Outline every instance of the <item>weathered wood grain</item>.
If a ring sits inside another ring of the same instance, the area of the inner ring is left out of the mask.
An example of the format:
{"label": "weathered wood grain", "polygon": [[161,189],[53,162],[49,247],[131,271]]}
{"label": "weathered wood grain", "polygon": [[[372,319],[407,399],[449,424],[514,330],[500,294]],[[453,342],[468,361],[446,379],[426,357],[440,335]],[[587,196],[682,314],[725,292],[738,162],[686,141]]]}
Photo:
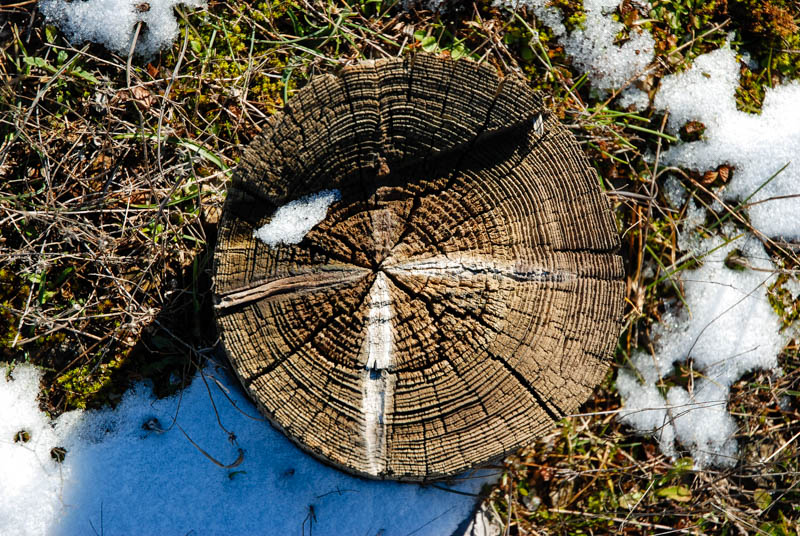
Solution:
{"label": "weathered wood grain", "polygon": [[[294,96],[283,112],[271,117],[263,133],[246,151],[228,194],[215,257],[214,279],[220,337],[241,383],[270,420],[303,449],[345,470],[373,478],[424,480],[450,475],[501,456],[551,429],[554,422],[575,411],[603,377],[620,327],[623,271],[610,205],[599,190],[596,176],[571,134],[543,107],[541,97],[517,77],[500,78],[490,66],[419,55],[398,59],[368,62],[344,69],[339,75],[318,77]],[[253,237],[253,231],[268,222],[278,206],[305,195],[333,187],[342,192],[325,217],[299,244],[270,248]]]}

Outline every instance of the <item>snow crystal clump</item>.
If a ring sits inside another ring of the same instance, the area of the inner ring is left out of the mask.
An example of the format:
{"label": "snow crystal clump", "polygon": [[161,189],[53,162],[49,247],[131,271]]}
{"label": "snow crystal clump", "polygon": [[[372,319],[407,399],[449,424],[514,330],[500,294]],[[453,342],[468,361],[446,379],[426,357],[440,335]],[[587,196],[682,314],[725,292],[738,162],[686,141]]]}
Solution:
{"label": "snow crystal clump", "polygon": [[734,168],[733,175],[723,194],[726,200],[747,201],[751,224],[765,235],[793,240],[800,238],[800,113],[800,81],[772,88],[767,88],[760,115],[737,111],[734,93],[739,83],[739,63],[729,45],[698,57],[689,71],[665,77],[654,101],[654,108],[669,111],[668,128],[672,133],[688,121],[699,121],[706,126],[703,140],[676,145],[661,157],[665,164],[689,168],[700,172],[714,169],[724,164]]}
{"label": "snow crystal clump", "polygon": [[205,7],[206,0],[41,0],[38,5],[39,9],[49,23],[58,26],[72,43],[80,43],[88,41],[101,44],[110,50],[123,55],[127,55],[131,46],[137,23],[144,23],[137,38],[135,53],[145,57],[153,56],[159,51],[170,46],[178,35],[178,27],[173,11],[174,6],[181,4],[190,7]]}
{"label": "snow crystal clump", "polygon": [[[703,244],[705,253],[701,268],[681,273],[687,309],[677,314],[666,314],[655,330],[654,354],[638,352],[631,357],[632,369],[621,369],[616,383],[623,401],[620,420],[640,432],[654,434],[658,439],[662,453],[676,457],[676,442],[690,451],[696,466],[732,466],[736,460],[735,422],[726,409],[730,386],[744,374],[757,369],[777,368],[777,356],[786,343],[786,337],[778,331],[782,324],[767,300],[767,287],[775,280],[774,267],[760,242],[746,234],[726,244],[720,236],[709,239]],[[664,396],[658,387],[659,380],[671,374],[676,364],[686,362],[690,357],[693,361],[692,367],[701,373],[689,390],[679,386],[670,388]],[[725,264],[729,254],[738,256],[749,268],[730,268]]]}
{"label": "snow crystal clump", "polygon": [[[313,535],[322,536],[349,534],[413,534],[423,536],[453,534],[476,506],[472,496],[497,473],[477,473],[454,479],[456,492],[395,482],[370,481],[350,476],[314,460],[261,418],[236,381],[223,371],[209,368],[203,372],[208,383],[197,377],[182,393],[171,398],[156,400],[150,389],[140,384],[126,394],[115,409],[67,412],[53,422],[37,407],[40,373],[29,365],[18,365],[7,381],[8,368],[0,367],[0,532],[3,536],[109,534],[300,534],[313,523]],[[184,432],[205,451],[227,465],[238,460],[236,467],[219,467],[191,444]],[[53,446],[67,450],[60,464],[50,456]],[[17,433],[24,430],[29,436],[15,441]]]}
{"label": "snow crystal clump", "polygon": [[649,98],[648,93],[639,89],[634,86],[630,86],[623,91],[618,98],[617,103],[619,106],[625,109],[632,107],[634,111],[641,111],[647,108],[649,104]]}
{"label": "snow crystal clump", "polygon": [[792,300],[797,300],[800,295],[800,279],[795,278],[791,278],[784,282],[783,287],[786,290],[790,293]]}
{"label": "snow crystal clump", "polygon": [[[578,67],[587,73],[593,88],[601,94],[606,94],[611,90],[619,88],[643,73],[654,57],[654,41],[649,32],[643,31],[631,30],[629,39],[620,46],[615,44],[616,35],[625,28],[624,24],[611,19],[611,15],[621,3],[619,0],[587,0],[583,1],[586,19],[582,29],[577,29],[567,36],[560,11],[547,0],[494,0],[493,5],[516,9],[524,6],[530,9],[542,23],[551,28],[554,34]],[[631,92],[626,98],[626,103],[622,106],[634,105],[636,110],[647,107],[646,94]]]}
{"label": "snow crystal clump", "polygon": [[682,223],[682,228],[678,235],[678,239],[677,244],[680,250],[695,256],[702,256],[706,250],[705,245],[699,235],[695,230],[705,223],[707,214],[705,209],[697,204],[694,199],[690,199],[686,209]]}
{"label": "snow crystal clump", "polygon": [[330,205],[341,198],[339,190],[324,190],[314,194],[309,195],[291,202],[278,208],[269,223],[254,231],[254,236],[271,247],[275,247],[279,244],[296,244],[301,242],[304,237],[312,228],[325,219]]}
{"label": "snow crystal clump", "polygon": [[674,175],[670,174],[665,181],[664,186],[664,194],[671,207],[675,209],[680,209],[686,201],[688,194],[686,190],[680,182]]}
{"label": "snow crystal clump", "polygon": [[551,5],[554,3],[550,0],[494,0],[493,5],[499,7],[505,7],[511,9],[518,9],[521,7],[525,7],[531,10],[536,17],[545,25],[551,29],[556,37],[563,37],[566,33],[566,29],[562,21],[561,11]]}
{"label": "snow crystal clump", "polygon": [[594,89],[602,94],[622,86],[644,72],[654,57],[654,40],[648,32],[631,30],[629,39],[619,47],[614,43],[616,35],[625,28],[624,24],[613,20],[611,16],[621,2],[617,0],[584,0],[584,9],[586,13],[585,28],[574,30],[564,42],[565,50],[573,59],[574,63],[587,73]]}
{"label": "snow crystal clump", "polygon": [[739,65],[735,58],[735,53],[727,46],[697,57],[689,70],[679,74],[664,77],[654,100],[654,107],[659,110],[670,110],[667,125],[669,131],[675,133],[682,125],[691,120],[701,120],[701,116],[705,119],[704,124],[708,128],[719,128],[731,114],[736,113],[736,108],[734,92],[738,84],[739,76]]}

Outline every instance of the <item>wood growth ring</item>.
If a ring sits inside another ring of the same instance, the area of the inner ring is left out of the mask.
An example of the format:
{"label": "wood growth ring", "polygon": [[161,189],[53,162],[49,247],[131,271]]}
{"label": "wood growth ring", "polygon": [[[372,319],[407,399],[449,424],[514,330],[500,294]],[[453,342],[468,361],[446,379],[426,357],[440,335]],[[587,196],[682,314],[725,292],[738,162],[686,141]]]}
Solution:
{"label": "wood growth ring", "polygon": [[[313,80],[276,115],[246,151],[227,197],[215,257],[216,312],[221,339],[241,383],[271,422],[305,450],[345,470],[373,478],[424,480],[448,476],[497,458],[549,431],[556,421],[575,411],[605,374],[619,328],[622,306],[622,261],[616,253],[619,244],[608,201],[599,191],[597,177],[571,134],[546,110],[539,95],[518,77],[500,77],[486,65],[421,55],[363,63]],[[254,236],[286,204],[329,189],[340,193],[324,217],[296,244],[268,245]]]}

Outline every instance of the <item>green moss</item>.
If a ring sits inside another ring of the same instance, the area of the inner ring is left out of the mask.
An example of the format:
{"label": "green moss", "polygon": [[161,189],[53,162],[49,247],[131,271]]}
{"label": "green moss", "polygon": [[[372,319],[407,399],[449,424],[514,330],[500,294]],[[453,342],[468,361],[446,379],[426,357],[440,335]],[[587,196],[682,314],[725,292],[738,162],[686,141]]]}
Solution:
{"label": "green moss", "polygon": [[[209,130],[219,137],[236,144],[245,143],[247,138],[241,139],[241,133],[250,136],[255,132],[241,132],[242,121],[236,119],[243,114],[242,97],[266,115],[271,115],[284,104],[284,100],[296,87],[298,77],[292,77],[292,68],[288,63],[291,55],[270,30],[277,25],[292,25],[288,20],[296,16],[293,10],[300,10],[295,2],[273,0],[252,6],[242,5],[247,15],[231,12],[225,5],[209,7],[209,11],[195,12],[188,16],[186,24],[181,26],[181,38],[188,30],[190,46],[181,69],[182,77],[177,80],[172,90],[174,98],[183,102],[187,108],[195,110],[202,120],[193,122],[199,128],[189,136],[200,136],[204,130]],[[177,64],[179,50],[176,46],[165,55],[165,67],[169,71]]]}
{"label": "green moss", "polygon": [[740,40],[740,50],[750,54],[756,65],[742,70],[741,88],[737,92],[737,105],[741,110],[753,113],[759,111],[767,88],[792,80],[800,79],[800,56],[796,52],[800,47],[800,33],[798,23],[800,16],[800,4],[779,0],[729,0],[728,7],[734,29]]}
{"label": "green moss", "polygon": [[[516,19],[506,27],[503,37],[503,41],[506,46],[517,54],[521,60],[522,68],[529,69],[536,69],[536,55],[532,47],[537,45],[533,40],[533,36],[528,27]],[[547,36],[539,34],[539,39],[547,40]]]}
{"label": "green moss", "polygon": [[19,312],[29,307],[41,306],[47,304],[56,310],[64,308],[63,300],[59,300],[60,304],[51,304],[50,301],[65,292],[69,293],[68,277],[74,271],[54,267],[41,273],[20,275],[15,266],[0,269],[0,355],[6,359],[27,358],[44,355],[54,351],[66,340],[66,334],[62,331],[54,331],[39,329],[28,323],[20,324]]}
{"label": "green moss", "polygon": [[[685,0],[681,1],[661,0],[653,3],[649,14],[651,19],[644,27],[650,30],[656,42],[656,54],[666,55],[675,72],[690,67],[690,61],[699,55],[721,47],[731,35],[731,46],[739,52],[749,54],[752,60],[750,65],[741,67],[741,84],[736,93],[737,108],[748,113],[759,113],[766,89],[786,81],[800,78],[800,56],[795,51],[800,49],[800,32],[798,26],[800,7],[797,3],[784,0]],[[718,26],[720,30],[713,32],[709,31]]]}
{"label": "green moss", "polygon": [[562,14],[563,22],[568,32],[571,32],[584,26],[586,17],[582,0],[553,0],[547,4],[560,10]]}
{"label": "green moss", "polygon": [[[655,41],[655,51],[657,55],[671,54],[671,63],[676,66],[680,65],[685,57],[690,59],[719,47],[723,44],[726,36],[723,32],[714,33],[702,39],[697,38],[726,17],[726,0],[687,0],[677,1],[663,0],[654,2],[649,13],[650,21],[642,27],[651,31]],[[675,52],[677,47],[688,45],[679,53]]]}
{"label": "green moss", "polygon": [[107,363],[102,363],[96,366],[88,364],[78,368],[74,368],[57,377],[55,382],[65,392],[67,405],[71,408],[85,409],[88,405],[94,406],[101,405],[107,400],[98,399],[97,395],[111,386],[114,373],[122,366],[123,359],[115,359]]}
{"label": "green moss", "polygon": [[794,323],[800,316],[800,301],[793,300],[790,291],[784,287],[790,276],[782,273],[769,288],[767,295],[769,303],[780,319],[784,328],[788,327]]}
{"label": "green moss", "polygon": [[0,268],[0,348],[4,354],[8,354],[9,350],[14,342],[17,338],[19,320],[17,316],[13,311],[18,310],[20,306],[24,304],[24,300],[30,291],[30,287],[22,281],[20,277],[11,269],[4,268]]}

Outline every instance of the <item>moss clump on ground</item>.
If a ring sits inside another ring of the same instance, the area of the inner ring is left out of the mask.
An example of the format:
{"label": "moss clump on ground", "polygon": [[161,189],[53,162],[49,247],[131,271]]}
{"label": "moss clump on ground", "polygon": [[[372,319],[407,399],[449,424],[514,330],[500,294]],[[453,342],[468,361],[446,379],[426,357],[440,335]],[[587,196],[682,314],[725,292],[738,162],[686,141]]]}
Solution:
{"label": "moss clump on ground", "polygon": [[85,409],[90,400],[99,395],[101,391],[110,387],[113,380],[113,372],[121,367],[121,360],[113,360],[108,363],[100,363],[96,368],[88,365],[78,368],[71,369],[56,378],[56,383],[66,394],[65,402],[68,407],[73,408]]}
{"label": "moss clump on ground", "polygon": [[[742,85],[736,96],[738,109],[752,113],[759,112],[765,89],[800,76],[800,56],[796,52],[800,47],[800,32],[798,26],[800,7],[797,3],[780,0],[715,0],[711,1],[692,0],[685,2],[660,1],[653,2],[650,16],[653,20],[646,25],[656,40],[656,53],[666,56],[667,61],[677,71],[689,65],[685,62],[719,47],[733,34],[732,45],[737,51],[750,57],[749,65],[742,67]],[[709,30],[718,27],[722,30],[711,35],[706,35]]]}
{"label": "moss clump on ground", "polygon": [[19,321],[19,312],[23,309],[26,298],[31,291],[30,286],[15,273],[13,265],[0,269],[0,348],[5,352],[7,348],[13,347],[20,336],[18,329]]}
{"label": "moss clump on ground", "polygon": [[800,301],[794,299],[791,292],[787,286],[791,276],[785,273],[779,275],[775,281],[768,290],[768,298],[773,309],[782,321],[784,328],[788,328],[794,324],[800,317]]}

